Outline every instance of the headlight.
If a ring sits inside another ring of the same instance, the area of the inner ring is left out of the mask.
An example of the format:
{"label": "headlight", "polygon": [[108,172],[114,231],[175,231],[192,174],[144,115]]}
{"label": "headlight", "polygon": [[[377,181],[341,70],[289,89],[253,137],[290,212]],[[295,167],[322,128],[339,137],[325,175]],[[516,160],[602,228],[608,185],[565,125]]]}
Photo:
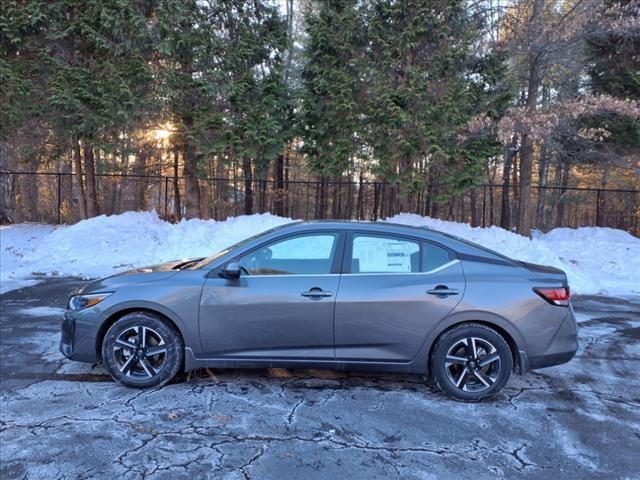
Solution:
{"label": "headlight", "polygon": [[75,295],[70,298],[68,304],[68,309],[73,310],[78,310],[86,308],[91,307],[99,303],[111,294],[112,292],[106,293],[91,294],[81,295]]}

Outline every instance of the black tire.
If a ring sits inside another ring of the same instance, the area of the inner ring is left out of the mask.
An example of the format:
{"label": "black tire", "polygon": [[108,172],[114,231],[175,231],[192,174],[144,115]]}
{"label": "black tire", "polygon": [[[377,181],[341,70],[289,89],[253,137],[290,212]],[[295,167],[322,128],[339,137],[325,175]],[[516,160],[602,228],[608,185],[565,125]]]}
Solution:
{"label": "black tire", "polygon": [[182,368],[184,357],[184,345],[181,337],[172,327],[160,317],[148,312],[141,311],[127,314],[115,322],[108,330],[104,338],[102,348],[102,359],[114,380],[123,385],[136,388],[160,387],[172,380]]}
{"label": "black tire", "polygon": [[511,351],[506,341],[499,333],[487,326],[476,323],[466,323],[455,327],[443,333],[438,339],[433,348],[430,361],[431,373],[439,388],[450,396],[462,401],[477,401],[497,394],[507,382],[513,368],[513,360]]}

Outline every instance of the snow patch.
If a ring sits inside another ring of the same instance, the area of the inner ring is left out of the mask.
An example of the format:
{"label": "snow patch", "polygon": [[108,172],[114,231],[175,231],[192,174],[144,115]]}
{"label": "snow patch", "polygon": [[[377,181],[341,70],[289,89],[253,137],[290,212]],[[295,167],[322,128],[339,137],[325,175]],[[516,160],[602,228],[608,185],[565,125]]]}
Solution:
{"label": "snow patch", "polygon": [[38,307],[34,307],[19,310],[19,313],[31,316],[45,317],[62,316],[64,312],[64,309],[60,308],[45,306]]}
{"label": "snow patch", "polygon": [[26,259],[38,246],[42,244],[44,238],[53,231],[56,227],[51,225],[31,224],[30,223],[7,226],[0,226],[0,294],[9,291],[37,284],[37,280],[30,279],[29,276],[22,273],[15,272],[27,263]]}

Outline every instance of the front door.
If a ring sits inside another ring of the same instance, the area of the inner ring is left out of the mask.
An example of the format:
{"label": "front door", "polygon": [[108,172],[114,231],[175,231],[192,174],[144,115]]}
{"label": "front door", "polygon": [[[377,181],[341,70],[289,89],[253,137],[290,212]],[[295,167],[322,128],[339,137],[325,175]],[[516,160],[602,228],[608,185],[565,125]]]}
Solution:
{"label": "front door", "polygon": [[340,278],[339,268],[344,240],[341,232],[323,231],[287,236],[263,245],[238,258],[242,273],[239,279],[211,278],[206,280],[201,300],[199,322],[201,339],[204,355],[210,358],[221,357],[257,359],[262,358],[301,359],[334,359],[334,306]]}
{"label": "front door", "polygon": [[346,361],[409,362],[415,357],[430,330],[458,304],[464,293],[465,282],[461,265],[447,249],[435,244],[407,237],[362,233],[354,233],[348,241],[345,264],[350,272],[342,275],[335,313],[336,331],[336,359]]}

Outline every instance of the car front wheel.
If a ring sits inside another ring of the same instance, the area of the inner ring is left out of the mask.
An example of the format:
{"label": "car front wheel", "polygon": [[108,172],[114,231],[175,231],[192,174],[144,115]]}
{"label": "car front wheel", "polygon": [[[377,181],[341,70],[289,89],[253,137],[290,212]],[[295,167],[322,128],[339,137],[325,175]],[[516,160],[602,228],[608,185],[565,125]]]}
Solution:
{"label": "car front wheel", "polygon": [[182,365],[184,352],[182,338],[162,318],[147,312],[134,312],[126,315],[115,322],[108,330],[103,340],[102,353],[103,361],[114,379],[125,386],[139,388],[144,388],[164,385],[175,377]]}
{"label": "car front wheel", "polygon": [[492,329],[482,324],[470,323],[457,326],[446,332],[439,338],[434,347],[431,360],[432,373],[439,387],[447,394],[459,400],[475,401],[495,395],[502,389],[509,379],[513,365],[513,359],[509,346],[502,336]]}

